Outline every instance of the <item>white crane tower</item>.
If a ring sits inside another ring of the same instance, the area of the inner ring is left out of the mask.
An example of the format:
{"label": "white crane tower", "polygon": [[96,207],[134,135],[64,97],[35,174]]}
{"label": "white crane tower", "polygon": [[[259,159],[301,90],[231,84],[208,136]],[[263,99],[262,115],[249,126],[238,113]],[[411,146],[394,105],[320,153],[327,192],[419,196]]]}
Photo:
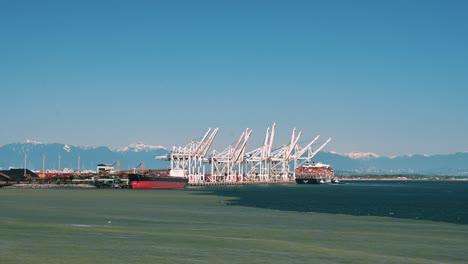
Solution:
{"label": "white crane tower", "polygon": [[301,130],[296,136],[296,128],[294,128],[292,133],[291,140],[289,144],[282,147],[273,151],[271,155],[272,156],[271,161],[271,168],[270,173],[274,178],[274,180],[279,180],[283,181],[288,180],[289,174],[290,174],[289,169],[289,165],[292,159],[294,151],[297,149],[297,144],[302,134]]}
{"label": "white crane tower", "polygon": [[276,125],[274,122],[270,133],[270,128],[267,128],[263,146],[246,153],[245,161],[246,171],[247,172],[246,177],[251,181],[269,181],[270,170],[271,152],[275,133],[275,129]]}
{"label": "white crane tower", "polygon": [[170,161],[170,168],[172,174],[184,175],[189,177],[189,182],[197,182],[204,181],[205,171],[204,163],[207,161],[206,156],[208,151],[211,146],[218,131],[218,127],[213,130],[210,127],[208,130],[200,141],[192,141],[184,147],[175,147],[164,156],[158,158],[164,159]]}
{"label": "white crane tower", "polygon": [[[210,148],[218,132],[218,128],[208,130],[200,141],[192,141],[184,147],[174,147],[164,156],[158,158],[170,161],[171,172],[180,176],[184,175],[189,177],[189,183],[196,183],[208,181],[213,182],[235,182],[254,181],[258,182],[283,181],[291,181],[295,178],[294,169],[298,166],[310,160],[331,141],[331,137],[319,147],[313,150],[312,146],[318,140],[319,134],[303,148],[298,143],[303,131],[296,132],[296,128],[293,129],[290,142],[282,147],[273,150],[276,124],[274,122],[272,127],[267,129],[264,141],[263,146],[246,153],[246,147],[251,135],[252,130],[248,128],[243,132],[239,139],[234,145],[230,145],[224,150],[220,152],[213,150],[210,155],[207,155]],[[211,173],[205,174],[205,163],[210,165]]]}
{"label": "white crane tower", "polygon": [[250,136],[252,132],[248,127],[245,132],[243,132],[236,144],[234,146],[230,145],[224,151],[220,152],[214,150],[209,158],[209,162],[211,165],[211,172],[210,181],[239,182],[243,182],[243,166],[246,147]]}

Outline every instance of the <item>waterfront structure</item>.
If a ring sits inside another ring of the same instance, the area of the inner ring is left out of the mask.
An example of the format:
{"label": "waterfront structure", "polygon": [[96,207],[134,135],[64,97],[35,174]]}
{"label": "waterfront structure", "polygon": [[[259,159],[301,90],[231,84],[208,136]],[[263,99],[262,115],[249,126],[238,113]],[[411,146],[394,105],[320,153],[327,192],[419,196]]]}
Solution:
{"label": "waterfront structure", "polygon": [[213,130],[210,127],[208,130],[200,141],[192,141],[184,147],[173,147],[165,156],[156,157],[163,160],[169,160],[170,164],[170,169],[177,171],[185,171],[189,178],[190,182],[201,182],[205,181],[205,168],[204,164],[208,161],[207,156],[208,151],[210,148],[218,131],[218,127]]}
{"label": "waterfront structure", "polygon": [[214,150],[208,154],[208,152],[218,132],[218,127],[213,130],[210,127],[200,141],[192,141],[184,147],[178,147],[174,146],[167,154],[156,158],[169,161],[171,170],[183,171],[189,179],[189,184],[197,184],[211,182],[238,183],[255,182],[294,182],[295,178],[295,168],[309,161],[330,142],[331,137],[323,143],[317,148],[313,148],[320,136],[318,135],[303,148],[298,143],[303,131],[296,132],[294,127],[290,142],[282,147],[273,150],[276,124],[274,122],[272,127],[267,129],[263,145],[251,151],[246,152],[247,145],[251,135],[252,130],[248,128],[243,132],[236,144],[229,146],[221,152]]}
{"label": "waterfront structure", "polygon": [[98,164],[97,167],[97,173],[101,175],[104,174],[104,175],[108,174],[112,174],[116,172],[115,171],[114,164]]}
{"label": "waterfront structure", "polygon": [[18,181],[35,179],[39,178],[37,174],[30,170],[26,168],[11,168],[8,170],[0,170],[0,181]]}

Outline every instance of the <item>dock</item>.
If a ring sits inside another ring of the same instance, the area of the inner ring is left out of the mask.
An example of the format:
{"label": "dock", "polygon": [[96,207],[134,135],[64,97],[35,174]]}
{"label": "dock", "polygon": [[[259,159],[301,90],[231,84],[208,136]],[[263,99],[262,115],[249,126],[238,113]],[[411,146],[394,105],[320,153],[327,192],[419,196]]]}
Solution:
{"label": "dock", "polygon": [[0,182],[0,188],[7,187],[7,186],[11,186],[13,184],[10,182],[9,182],[4,181]]}
{"label": "dock", "polygon": [[193,182],[189,182],[187,186],[189,187],[202,186],[230,186],[235,185],[239,186],[244,185],[266,185],[279,184],[277,185],[284,184],[295,184],[295,181],[247,181],[243,182]]}

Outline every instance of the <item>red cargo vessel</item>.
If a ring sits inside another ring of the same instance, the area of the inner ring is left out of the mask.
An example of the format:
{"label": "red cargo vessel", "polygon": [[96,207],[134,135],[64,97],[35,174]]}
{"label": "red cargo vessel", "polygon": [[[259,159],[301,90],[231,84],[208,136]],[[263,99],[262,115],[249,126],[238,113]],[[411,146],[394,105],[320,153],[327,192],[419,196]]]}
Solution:
{"label": "red cargo vessel", "polygon": [[145,174],[137,174],[139,173],[128,174],[129,186],[133,189],[168,189],[181,188],[185,188],[188,183],[189,179],[187,177],[171,176],[169,172],[165,173],[160,171],[158,172],[152,172]]}

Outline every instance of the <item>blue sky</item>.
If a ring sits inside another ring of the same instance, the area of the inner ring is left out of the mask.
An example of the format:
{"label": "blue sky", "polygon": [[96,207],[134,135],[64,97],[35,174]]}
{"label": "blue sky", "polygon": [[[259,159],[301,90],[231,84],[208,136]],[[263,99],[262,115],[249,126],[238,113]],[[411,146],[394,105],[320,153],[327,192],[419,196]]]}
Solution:
{"label": "blue sky", "polygon": [[218,151],[236,141],[247,127],[253,129],[249,149],[261,146],[267,126],[277,123],[275,146],[288,143],[293,127],[303,131],[302,141],[308,141],[320,133],[322,141],[333,138],[324,150],[341,152],[372,152],[386,156],[409,154],[443,154],[468,151],[468,5],[467,1],[175,1],[45,1],[0,0],[0,70],[1,120],[0,145],[29,139],[49,143],[56,142],[79,145],[119,147],[138,142],[169,147],[183,145],[202,136],[209,127],[220,127],[214,146]]}

